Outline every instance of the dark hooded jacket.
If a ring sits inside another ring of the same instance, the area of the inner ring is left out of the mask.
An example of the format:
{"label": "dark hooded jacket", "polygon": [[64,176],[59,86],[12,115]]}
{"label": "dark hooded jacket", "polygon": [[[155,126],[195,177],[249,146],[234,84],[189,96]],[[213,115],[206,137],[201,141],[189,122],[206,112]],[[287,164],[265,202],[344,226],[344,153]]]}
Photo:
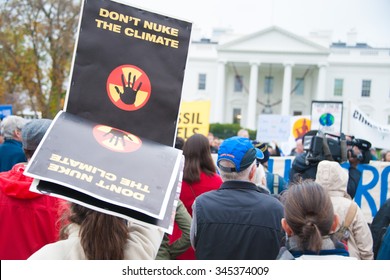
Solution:
{"label": "dark hooded jacket", "polygon": [[390,224],[390,198],[386,200],[386,201],[380,208],[374,217],[370,227],[373,239],[374,245],[373,249],[374,251],[375,258],[376,258],[380,247],[382,242],[382,239],[386,231]]}
{"label": "dark hooded jacket", "polygon": [[[290,184],[299,180],[299,178],[306,179],[311,179],[315,180],[317,171],[318,162],[312,163],[314,162],[307,162],[306,158],[307,154],[306,152],[296,156],[292,164],[289,176],[289,180]],[[356,191],[360,181],[361,177],[361,172],[357,169],[353,167],[349,167],[348,171],[349,177],[348,176],[347,193],[350,195],[352,199],[355,197]]]}

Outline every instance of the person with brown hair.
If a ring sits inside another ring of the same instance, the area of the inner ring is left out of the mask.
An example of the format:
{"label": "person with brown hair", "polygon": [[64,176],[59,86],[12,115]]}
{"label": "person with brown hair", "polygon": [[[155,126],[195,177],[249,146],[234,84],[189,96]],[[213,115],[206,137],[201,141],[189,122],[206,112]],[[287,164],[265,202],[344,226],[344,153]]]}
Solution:
{"label": "person with brown hair", "polygon": [[340,242],[331,238],[331,234],[336,228],[339,221],[338,216],[334,214],[332,202],[328,193],[322,186],[312,180],[308,179],[291,185],[284,195],[283,199],[284,205],[284,217],[281,222],[283,228],[287,235],[286,246],[281,248],[277,259],[348,259],[346,258],[357,259],[350,256],[344,245]]}
{"label": "person with brown hair", "polygon": [[[170,242],[170,235],[167,233],[165,233],[157,255],[155,260],[174,260],[178,256],[185,252],[191,246],[190,241],[190,228],[192,219],[190,215],[181,200],[179,199],[176,209],[175,218],[175,225],[179,228],[181,232],[181,236],[174,241],[175,242]],[[175,148],[182,150],[185,142],[183,138],[176,136]]]}
{"label": "person with brown hair", "polygon": [[218,140],[218,138],[214,136],[215,135],[211,132],[209,132],[207,138],[209,142],[210,150],[211,153],[217,153],[218,151],[218,146],[215,145],[217,140]]}
{"label": "person with brown hair", "polygon": [[[222,183],[222,178],[216,173],[216,166],[212,158],[209,145],[208,138],[201,134],[194,134],[186,140],[183,149],[183,154],[185,158],[185,163],[183,171],[183,179],[180,197],[189,214],[192,216],[192,205],[196,197],[206,192],[218,189]],[[195,254],[191,246],[186,252],[177,257],[177,259],[195,259]],[[176,224],[170,241],[173,242],[179,238],[182,233]]]}
{"label": "person with brown hair", "polygon": [[45,246],[30,256],[29,260],[88,260],[151,260],[155,259],[163,237],[163,232],[157,229],[147,227],[128,221],[118,217],[93,210],[75,203],[70,203],[70,212],[66,218],[70,222],[62,231],[62,236],[64,239]]}
{"label": "person with brown hair", "polygon": [[382,161],[386,162],[390,162],[390,150],[386,150],[382,151],[381,156],[382,154]]}

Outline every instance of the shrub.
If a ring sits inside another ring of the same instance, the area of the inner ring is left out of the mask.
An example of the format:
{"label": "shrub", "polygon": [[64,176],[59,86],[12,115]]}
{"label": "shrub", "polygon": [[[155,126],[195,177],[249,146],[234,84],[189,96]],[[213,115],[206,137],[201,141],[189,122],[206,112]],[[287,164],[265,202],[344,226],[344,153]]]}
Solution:
{"label": "shrub", "polygon": [[[229,124],[211,123],[209,129],[210,132],[214,134],[214,136],[219,138],[221,139],[225,139],[234,136],[236,136],[238,131],[243,128],[238,124]],[[256,139],[257,130],[252,130],[245,128],[249,132],[250,138],[252,140]]]}

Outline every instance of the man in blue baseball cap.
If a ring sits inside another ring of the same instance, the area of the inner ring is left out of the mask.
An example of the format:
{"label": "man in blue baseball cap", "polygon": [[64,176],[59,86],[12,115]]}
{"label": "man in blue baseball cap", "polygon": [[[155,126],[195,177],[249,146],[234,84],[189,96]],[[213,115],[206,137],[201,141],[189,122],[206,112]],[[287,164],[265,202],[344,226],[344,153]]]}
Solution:
{"label": "man in blue baseball cap", "polygon": [[258,149],[253,146],[252,141],[245,137],[234,136],[223,141],[218,152],[217,164],[223,183],[218,190],[207,192],[197,197],[193,205],[193,219],[191,227],[191,243],[195,250],[197,259],[257,259],[272,260],[277,258],[283,235],[280,221],[283,217],[283,206],[276,198],[259,190],[255,183],[256,164],[257,160],[263,158],[264,154]]}
{"label": "man in blue baseball cap", "polygon": [[[246,169],[248,167],[257,159],[263,159],[264,155],[262,151],[254,147],[251,141],[247,138],[236,136],[225,140],[220,147],[218,154],[217,164],[220,170],[228,172],[239,172]],[[221,161],[228,161],[232,164],[228,164],[230,167],[225,166],[220,164]],[[233,164],[233,166],[230,165]]]}

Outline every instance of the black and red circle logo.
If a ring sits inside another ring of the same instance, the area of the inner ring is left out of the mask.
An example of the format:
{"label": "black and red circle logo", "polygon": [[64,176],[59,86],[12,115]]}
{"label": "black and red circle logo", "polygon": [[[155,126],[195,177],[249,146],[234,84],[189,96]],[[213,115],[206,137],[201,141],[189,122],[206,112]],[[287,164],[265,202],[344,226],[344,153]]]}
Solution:
{"label": "black and red circle logo", "polygon": [[149,100],[151,93],[151,84],[149,78],[143,70],[133,65],[121,65],[113,70],[108,77],[106,85],[108,95],[113,104],[119,108],[126,111],[133,111],[142,108]]}
{"label": "black and red circle logo", "polygon": [[112,151],[117,152],[129,153],[138,150],[142,145],[142,141],[136,136],[125,131],[110,127],[111,126],[100,125],[96,125],[93,130],[93,134],[97,142],[104,147]]}

